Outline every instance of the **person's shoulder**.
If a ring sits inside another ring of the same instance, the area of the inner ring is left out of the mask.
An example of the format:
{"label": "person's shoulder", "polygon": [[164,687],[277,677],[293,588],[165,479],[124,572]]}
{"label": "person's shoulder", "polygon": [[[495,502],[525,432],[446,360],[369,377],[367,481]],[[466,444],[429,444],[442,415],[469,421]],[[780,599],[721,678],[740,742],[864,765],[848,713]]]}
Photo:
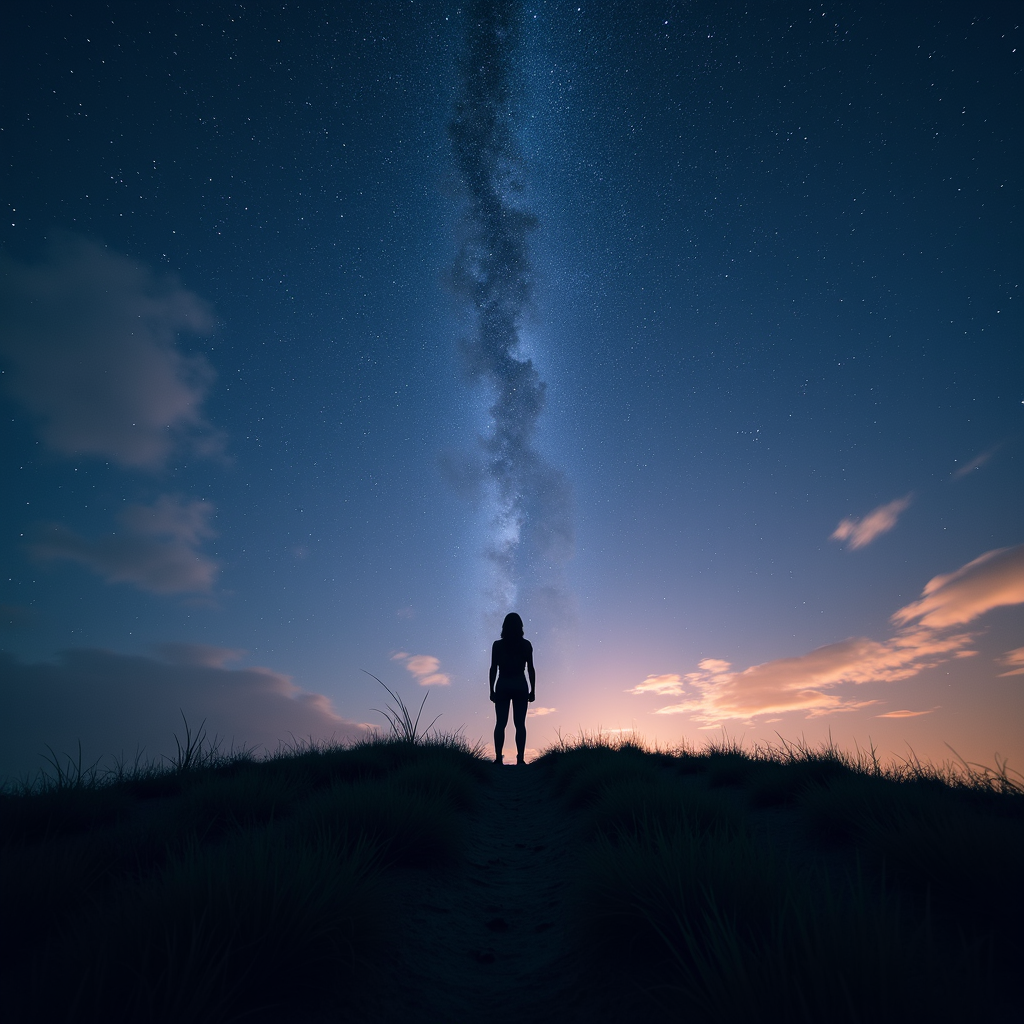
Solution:
{"label": "person's shoulder", "polygon": [[523,638],[522,642],[527,650],[532,652],[533,646],[531,642],[527,639]]}

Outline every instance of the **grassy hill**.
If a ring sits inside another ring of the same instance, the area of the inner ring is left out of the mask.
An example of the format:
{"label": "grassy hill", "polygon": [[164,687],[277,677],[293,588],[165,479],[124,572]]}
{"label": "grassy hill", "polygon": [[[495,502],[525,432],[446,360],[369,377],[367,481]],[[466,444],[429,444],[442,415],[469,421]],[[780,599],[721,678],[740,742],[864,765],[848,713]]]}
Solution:
{"label": "grassy hill", "polygon": [[753,756],[725,748],[702,753],[654,754],[628,744],[619,748],[585,744],[547,754],[540,762],[567,811],[574,812],[583,843],[571,906],[574,954],[610,1018],[646,1007],[640,1018],[695,1021],[898,1021],[1000,1018],[1019,1009],[1024,893],[1024,794],[1002,777],[975,775],[945,780],[921,768],[887,772],[853,764],[836,751],[783,751]]}
{"label": "grassy hill", "polygon": [[124,766],[104,775],[65,765],[40,784],[0,794],[0,995],[12,1021],[237,1021],[424,1020],[534,1020],[847,1021],[1011,1019],[1020,1007],[1024,909],[1024,793],[1003,774],[945,774],[907,765],[900,771],[853,763],[835,750],[745,753],[726,747],[669,753],[583,740],[560,745],[526,768],[496,768],[457,737],[390,737],[346,748],[310,745],[261,759],[245,754],[224,757],[188,736],[172,766]]}

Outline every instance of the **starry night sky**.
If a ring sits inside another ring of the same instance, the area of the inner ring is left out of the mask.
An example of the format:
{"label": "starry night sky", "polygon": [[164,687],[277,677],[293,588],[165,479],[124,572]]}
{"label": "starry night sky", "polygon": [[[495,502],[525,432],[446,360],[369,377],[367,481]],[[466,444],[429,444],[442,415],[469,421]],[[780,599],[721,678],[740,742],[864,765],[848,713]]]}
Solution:
{"label": "starry night sky", "polygon": [[47,746],[99,756],[171,750],[180,714],[237,744],[358,736],[382,702],[373,674],[472,740],[489,735],[488,653],[504,612],[520,610],[536,649],[538,699],[528,724],[531,749],[578,730],[633,730],[664,744],[721,737],[876,745],[882,755],[1024,763],[1024,353],[1021,310],[1022,22],[1020,5],[612,3],[203,5],[193,13],[159,4],[28,4],[7,14],[1,41],[3,222],[0,226],[0,546],[6,571],[0,581],[0,775],[35,771]]}

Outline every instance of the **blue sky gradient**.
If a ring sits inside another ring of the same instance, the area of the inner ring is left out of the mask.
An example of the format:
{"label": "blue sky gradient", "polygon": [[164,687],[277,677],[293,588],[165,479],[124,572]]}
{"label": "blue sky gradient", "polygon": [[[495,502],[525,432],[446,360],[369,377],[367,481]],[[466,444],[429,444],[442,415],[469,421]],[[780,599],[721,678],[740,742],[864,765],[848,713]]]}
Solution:
{"label": "blue sky gradient", "polygon": [[[560,731],[633,729],[665,745],[719,735],[877,746],[884,755],[1024,763],[1024,524],[1021,275],[1022,56],[1019,6],[788,5],[747,13],[710,4],[508,6],[519,32],[507,45],[511,90],[504,110],[519,188],[506,201],[537,220],[528,237],[533,293],[517,322],[517,358],[531,360],[545,391],[533,445],[571,490],[572,558],[548,564],[537,547],[519,552],[522,580],[558,580],[557,602],[526,586],[515,597],[537,651],[538,695],[528,746],[539,750]],[[382,698],[370,671],[418,702],[472,739],[489,736],[488,651],[506,607],[494,595],[494,507],[478,462],[502,383],[469,377],[460,346],[477,327],[455,273],[468,205],[449,134],[472,10],[441,5],[295,5],[270,12],[225,3],[189,16],[168,5],[37,6],[12,14],[2,46],[5,221],[0,226],[2,625],[3,775],[34,771],[47,744],[97,757],[136,749],[166,753],[181,711],[231,742],[272,746],[302,736],[358,737]]]}

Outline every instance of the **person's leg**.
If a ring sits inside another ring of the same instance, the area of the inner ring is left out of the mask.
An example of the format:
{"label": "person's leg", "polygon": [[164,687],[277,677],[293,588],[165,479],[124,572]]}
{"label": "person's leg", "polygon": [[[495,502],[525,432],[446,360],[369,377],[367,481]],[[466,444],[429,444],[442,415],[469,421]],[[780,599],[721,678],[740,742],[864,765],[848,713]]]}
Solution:
{"label": "person's leg", "polygon": [[508,696],[497,695],[495,702],[496,723],[493,736],[494,740],[495,760],[499,764],[502,760],[502,752],[506,725],[508,720],[510,700]]}
{"label": "person's leg", "polygon": [[526,719],[529,700],[525,697],[515,697],[512,702],[513,708],[513,716],[517,753],[517,763],[521,764],[525,762],[524,758],[526,738]]}

